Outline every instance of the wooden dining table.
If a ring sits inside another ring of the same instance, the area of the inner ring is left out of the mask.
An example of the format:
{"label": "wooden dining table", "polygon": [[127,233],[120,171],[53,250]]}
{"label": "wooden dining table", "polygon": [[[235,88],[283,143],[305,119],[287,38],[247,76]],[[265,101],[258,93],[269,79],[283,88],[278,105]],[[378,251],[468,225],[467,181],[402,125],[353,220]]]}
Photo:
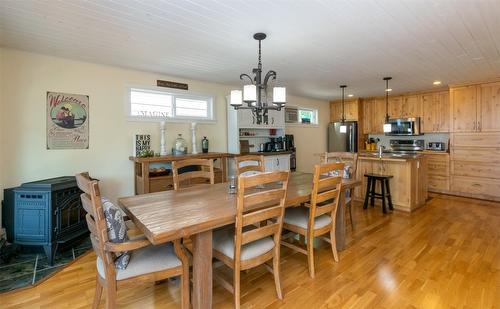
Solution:
{"label": "wooden dining table", "polygon": [[[228,193],[228,183],[222,183],[211,185],[199,185],[175,191],[167,191],[120,198],[118,200],[119,204],[152,244],[156,245],[184,237],[191,237],[192,241],[193,265],[193,308],[211,308],[212,302],[212,229],[235,223],[237,195]],[[290,176],[285,207],[294,207],[310,201],[310,196],[312,188],[313,174],[308,173],[294,172]],[[345,235],[344,210],[345,192],[361,184],[360,180],[350,179],[342,179],[342,192],[337,213],[336,227],[337,249],[342,250],[345,245]]]}

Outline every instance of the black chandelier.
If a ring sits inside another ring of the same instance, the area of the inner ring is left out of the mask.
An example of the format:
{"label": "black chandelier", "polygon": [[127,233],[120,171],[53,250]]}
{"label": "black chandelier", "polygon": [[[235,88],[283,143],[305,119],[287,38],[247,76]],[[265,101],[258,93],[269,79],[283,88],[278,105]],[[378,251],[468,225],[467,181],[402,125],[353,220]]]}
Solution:
{"label": "black chandelier", "polygon": [[[277,86],[273,87],[273,93],[272,102],[269,101],[268,92],[268,82],[276,79],[277,73],[272,70],[268,71],[262,81],[261,45],[261,41],[266,38],[266,33],[257,33],[252,37],[259,42],[258,67],[253,69],[252,72],[254,76],[253,78],[247,74],[240,74],[240,80],[249,79],[247,80],[251,83],[244,85],[243,90],[231,90],[230,104],[236,109],[251,109],[256,124],[268,124],[268,110],[281,110],[286,103],[286,88]],[[243,102],[247,104],[247,106],[243,106]]]}

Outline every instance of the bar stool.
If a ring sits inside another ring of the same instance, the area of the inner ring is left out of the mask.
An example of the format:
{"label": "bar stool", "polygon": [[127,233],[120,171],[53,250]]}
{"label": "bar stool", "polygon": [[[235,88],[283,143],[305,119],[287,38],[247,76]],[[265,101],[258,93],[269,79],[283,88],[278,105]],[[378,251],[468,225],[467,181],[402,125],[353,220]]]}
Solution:
{"label": "bar stool", "polygon": [[[389,210],[393,211],[393,207],[392,200],[390,191],[389,180],[394,177],[391,175],[384,175],[378,174],[368,173],[363,175],[367,178],[367,184],[365,198],[363,208],[367,210],[368,204],[368,200],[370,197],[370,203],[373,208],[374,206],[374,199],[377,198],[382,200],[382,207],[383,213],[387,213],[386,197],[388,201]],[[381,193],[376,193],[376,180],[380,181],[381,187]]]}

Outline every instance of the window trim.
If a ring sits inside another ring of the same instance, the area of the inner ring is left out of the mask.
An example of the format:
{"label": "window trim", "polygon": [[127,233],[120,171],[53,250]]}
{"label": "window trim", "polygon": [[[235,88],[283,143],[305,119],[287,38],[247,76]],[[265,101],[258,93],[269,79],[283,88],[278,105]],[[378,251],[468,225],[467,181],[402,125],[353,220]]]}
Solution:
{"label": "window trim", "polygon": [[[185,90],[180,90],[154,86],[147,86],[130,84],[125,87],[125,106],[126,118],[128,121],[147,122],[159,122],[164,121],[174,123],[184,123],[188,122],[207,123],[216,123],[217,119],[216,120],[215,96],[211,94]],[[175,111],[176,98],[202,100],[208,100],[208,111],[207,109],[208,118],[202,118],[182,116],[176,116],[166,118],[160,117],[151,117],[131,116],[131,93],[132,89],[143,90],[172,95],[172,109],[175,116]]]}
{"label": "window trim", "polygon": [[[287,108],[292,108],[297,110],[297,122],[287,122],[286,121],[285,126],[293,126],[312,127],[318,127],[319,125],[319,109],[309,107],[297,106],[287,106]],[[315,117],[316,122],[309,123],[302,123],[300,117],[300,112],[301,110],[312,111]]]}

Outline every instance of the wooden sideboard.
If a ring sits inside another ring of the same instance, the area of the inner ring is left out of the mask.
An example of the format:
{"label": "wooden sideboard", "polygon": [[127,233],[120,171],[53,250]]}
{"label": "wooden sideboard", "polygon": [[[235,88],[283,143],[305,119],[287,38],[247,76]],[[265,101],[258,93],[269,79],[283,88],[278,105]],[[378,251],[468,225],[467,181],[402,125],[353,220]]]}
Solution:
{"label": "wooden sideboard", "polygon": [[194,154],[190,154],[179,156],[167,155],[169,156],[141,157],[129,157],[130,160],[134,162],[134,173],[135,195],[164,191],[173,189],[173,179],[171,171],[167,175],[155,176],[150,172],[150,167],[155,164],[167,164],[176,161],[195,158],[208,159],[213,159],[215,164],[215,183],[226,182],[227,172],[227,158],[234,156],[228,153],[224,153],[208,152],[210,153]]}

